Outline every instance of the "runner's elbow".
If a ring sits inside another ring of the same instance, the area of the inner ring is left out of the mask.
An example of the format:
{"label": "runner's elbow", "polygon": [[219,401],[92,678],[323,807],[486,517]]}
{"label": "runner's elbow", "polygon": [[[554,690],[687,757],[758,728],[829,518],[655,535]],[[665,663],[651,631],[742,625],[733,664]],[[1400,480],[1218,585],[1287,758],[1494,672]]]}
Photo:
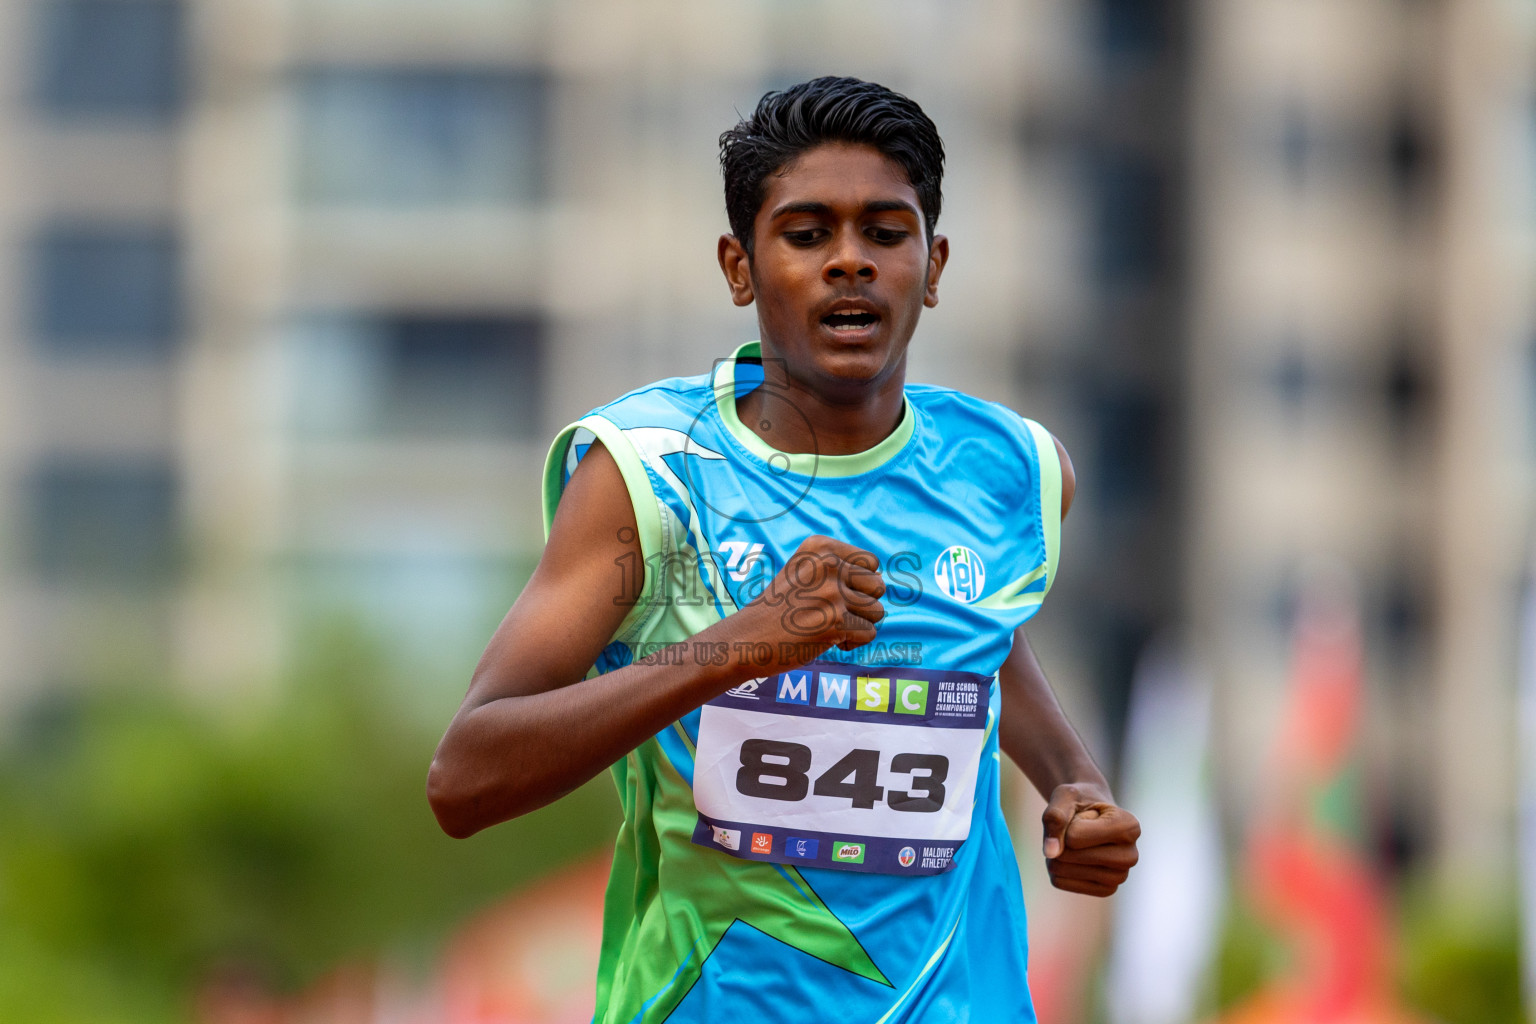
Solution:
{"label": "runner's elbow", "polygon": [[476,820],[475,807],[477,802],[453,770],[438,758],[434,758],[428,773],[426,789],[428,802],[441,829],[449,836],[456,839],[467,838],[484,828],[487,823]]}
{"label": "runner's elbow", "polygon": [[565,791],[538,785],[517,775],[491,777],[461,766],[456,767],[437,756],[429,769],[427,783],[427,798],[439,825],[452,838],[466,838],[486,828],[531,812],[564,795]]}

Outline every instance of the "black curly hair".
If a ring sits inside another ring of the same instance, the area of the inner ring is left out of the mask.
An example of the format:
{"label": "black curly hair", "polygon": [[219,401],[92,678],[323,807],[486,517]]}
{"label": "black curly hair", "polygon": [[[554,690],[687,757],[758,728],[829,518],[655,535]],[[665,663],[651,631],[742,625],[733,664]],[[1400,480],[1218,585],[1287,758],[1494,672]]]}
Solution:
{"label": "black curly hair", "polygon": [[825,76],[763,95],[752,115],[720,135],[719,144],[727,213],[732,232],[751,254],[753,223],[764,199],[764,180],[783,169],[805,151],[827,142],[846,142],[870,145],[903,167],[919,199],[930,243],[933,238],[941,207],[944,148],[934,123],[914,101],[881,85],[849,77]]}

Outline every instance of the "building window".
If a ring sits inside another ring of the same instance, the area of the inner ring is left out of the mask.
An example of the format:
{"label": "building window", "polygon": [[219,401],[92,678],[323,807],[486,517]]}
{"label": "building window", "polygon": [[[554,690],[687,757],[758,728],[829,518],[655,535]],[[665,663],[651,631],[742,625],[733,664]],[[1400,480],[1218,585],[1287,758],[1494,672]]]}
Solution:
{"label": "building window", "polygon": [[371,317],[320,317],[307,319],[293,331],[292,361],[295,428],[310,436],[369,436],[534,438],[541,436],[543,328],[539,320],[529,317],[407,314]]}
{"label": "building window", "polygon": [[158,228],[66,225],[47,230],[34,244],[34,333],[44,350],[56,354],[118,354],[139,357],[163,357],[173,347],[180,327],[181,303],[179,246],[172,231]]}
{"label": "building window", "polygon": [[1169,16],[1162,5],[1149,3],[1144,0],[1099,0],[1096,5],[1098,45],[1107,57],[1143,57],[1153,54],[1164,45],[1167,27],[1165,23]]}
{"label": "building window", "polygon": [[298,186],[301,197],[318,203],[424,205],[466,203],[514,203],[535,201],[542,192],[546,89],[538,75],[490,71],[330,69],[311,71],[302,77]]}
{"label": "building window", "polygon": [[175,569],[177,543],[175,524],[176,487],[172,471],[164,464],[109,464],[54,462],[40,466],[32,481],[32,547],[37,573],[49,582],[74,582],[134,585],[166,581]]}
{"label": "building window", "polygon": [[1141,514],[1160,498],[1162,469],[1159,458],[1166,433],[1164,410],[1155,392],[1128,385],[1102,384],[1088,405],[1095,433],[1096,495],[1100,509],[1121,513]]}
{"label": "building window", "polygon": [[1163,268],[1166,246],[1166,228],[1164,176],[1154,160],[1125,151],[1105,150],[1090,156],[1088,177],[1093,213],[1092,257],[1094,274],[1102,288],[1147,285]]}
{"label": "building window", "polygon": [[1329,400],[1332,382],[1326,368],[1310,355],[1306,340],[1288,334],[1277,343],[1273,356],[1266,364],[1263,376],[1280,408],[1290,417],[1300,417],[1309,411],[1320,408]]}
{"label": "building window", "polygon": [[40,105],[51,114],[68,117],[121,117],[163,121],[176,113],[182,100],[184,69],[184,7],[174,0],[45,0],[40,9],[42,39],[38,88]]}

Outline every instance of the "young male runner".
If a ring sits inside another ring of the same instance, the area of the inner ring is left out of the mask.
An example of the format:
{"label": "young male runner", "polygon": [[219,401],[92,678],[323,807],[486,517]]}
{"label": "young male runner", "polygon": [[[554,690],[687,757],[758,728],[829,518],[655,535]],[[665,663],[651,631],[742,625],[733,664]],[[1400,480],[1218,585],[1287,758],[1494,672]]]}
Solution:
{"label": "young male runner", "polygon": [[996,404],[905,380],[907,347],[923,306],[933,306],[950,244],[936,233],[944,150],[933,124],[910,99],[853,78],[822,78],[764,97],[754,113],[720,139],[731,233],[719,241],[719,259],[736,305],[756,304],[761,336],[702,376],[661,381],[594,411],[558,435],[545,472],[547,547],[533,576],[491,641],[430,769],[428,794],[443,829],[460,837],[551,802],[611,765],[624,811],[606,903],[596,1022],[810,1021],[1031,1021],[1021,883],[998,800],[999,749],[1007,752],[1046,798],[1044,853],[1058,888],[1108,896],[1134,865],[1139,824],[1113,802],[1106,782],[1058,706],[1020,627],[1039,607],[1056,574],[1059,526],[1075,488],[1066,454],[1043,428]]}

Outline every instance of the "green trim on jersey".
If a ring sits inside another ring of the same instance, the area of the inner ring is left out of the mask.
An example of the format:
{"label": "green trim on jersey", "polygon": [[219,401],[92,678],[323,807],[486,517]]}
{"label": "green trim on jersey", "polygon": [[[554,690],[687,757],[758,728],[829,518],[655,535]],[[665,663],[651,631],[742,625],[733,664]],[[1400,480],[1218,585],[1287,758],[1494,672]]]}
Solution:
{"label": "green trim on jersey", "polygon": [[959,915],[940,946],[936,949],[917,976],[892,1006],[875,1024],[885,1024],[897,1013],[933,970],[947,951],[960,924],[963,915]]}
{"label": "green trim on jersey", "polygon": [[773,448],[740,421],[736,407],[735,366],[739,358],[761,358],[761,342],[753,341],[740,346],[730,359],[719,364],[714,379],[715,402],[721,418],[731,435],[758,459],[800,475],[828,478],[848,477],[868,472],[885,463],[907,444],[915,430],[915,417],[907,399],[903,396],[903,416],[896,429],[874,447],[862,452],[845,455],[827,455],[811,453],[786,453]]}
{"label": "green trim on jersey", "polygon": [[1040,469],[1040,507],[1046,553],[1046,572],[1045,589],[1040,595],[1042,600],[1056,579],[1059,558],[1063,483],[1062,469],[1054,438],[1043,426],[1031,419],[1024,419],[1034,440]]}
{"label": "green trim on jersey", "polygon": [[1040,604],[1044,598],[1045,594],[1044,590],[1022,593],[1029,586],[1048,576],[1048,565],[1042,564],[1023,576],[1005,585],[991,595],[975,603],[976,607],[992,610],[1013,609],[1020,609]]}
{"label": "green trim on jersey", "polygon": [[616,635],[621,637],[644,629],[646,619],[658,610],[659,602],[654,600],[655,582],[649,570],[659,552],[664,549],[661,510],[644,465],[633,447],[625,440],[622,430],[608,420],[598,415],[589,415],[559,431],[549,450],[544,468],[542,501],[545,538],[547,542],[559,500],[564,488],[566,453],[578,430],[587,429],[603,444],[618,465],[633,507],[642,554],[643,585],[637,601],[623,620]]}

